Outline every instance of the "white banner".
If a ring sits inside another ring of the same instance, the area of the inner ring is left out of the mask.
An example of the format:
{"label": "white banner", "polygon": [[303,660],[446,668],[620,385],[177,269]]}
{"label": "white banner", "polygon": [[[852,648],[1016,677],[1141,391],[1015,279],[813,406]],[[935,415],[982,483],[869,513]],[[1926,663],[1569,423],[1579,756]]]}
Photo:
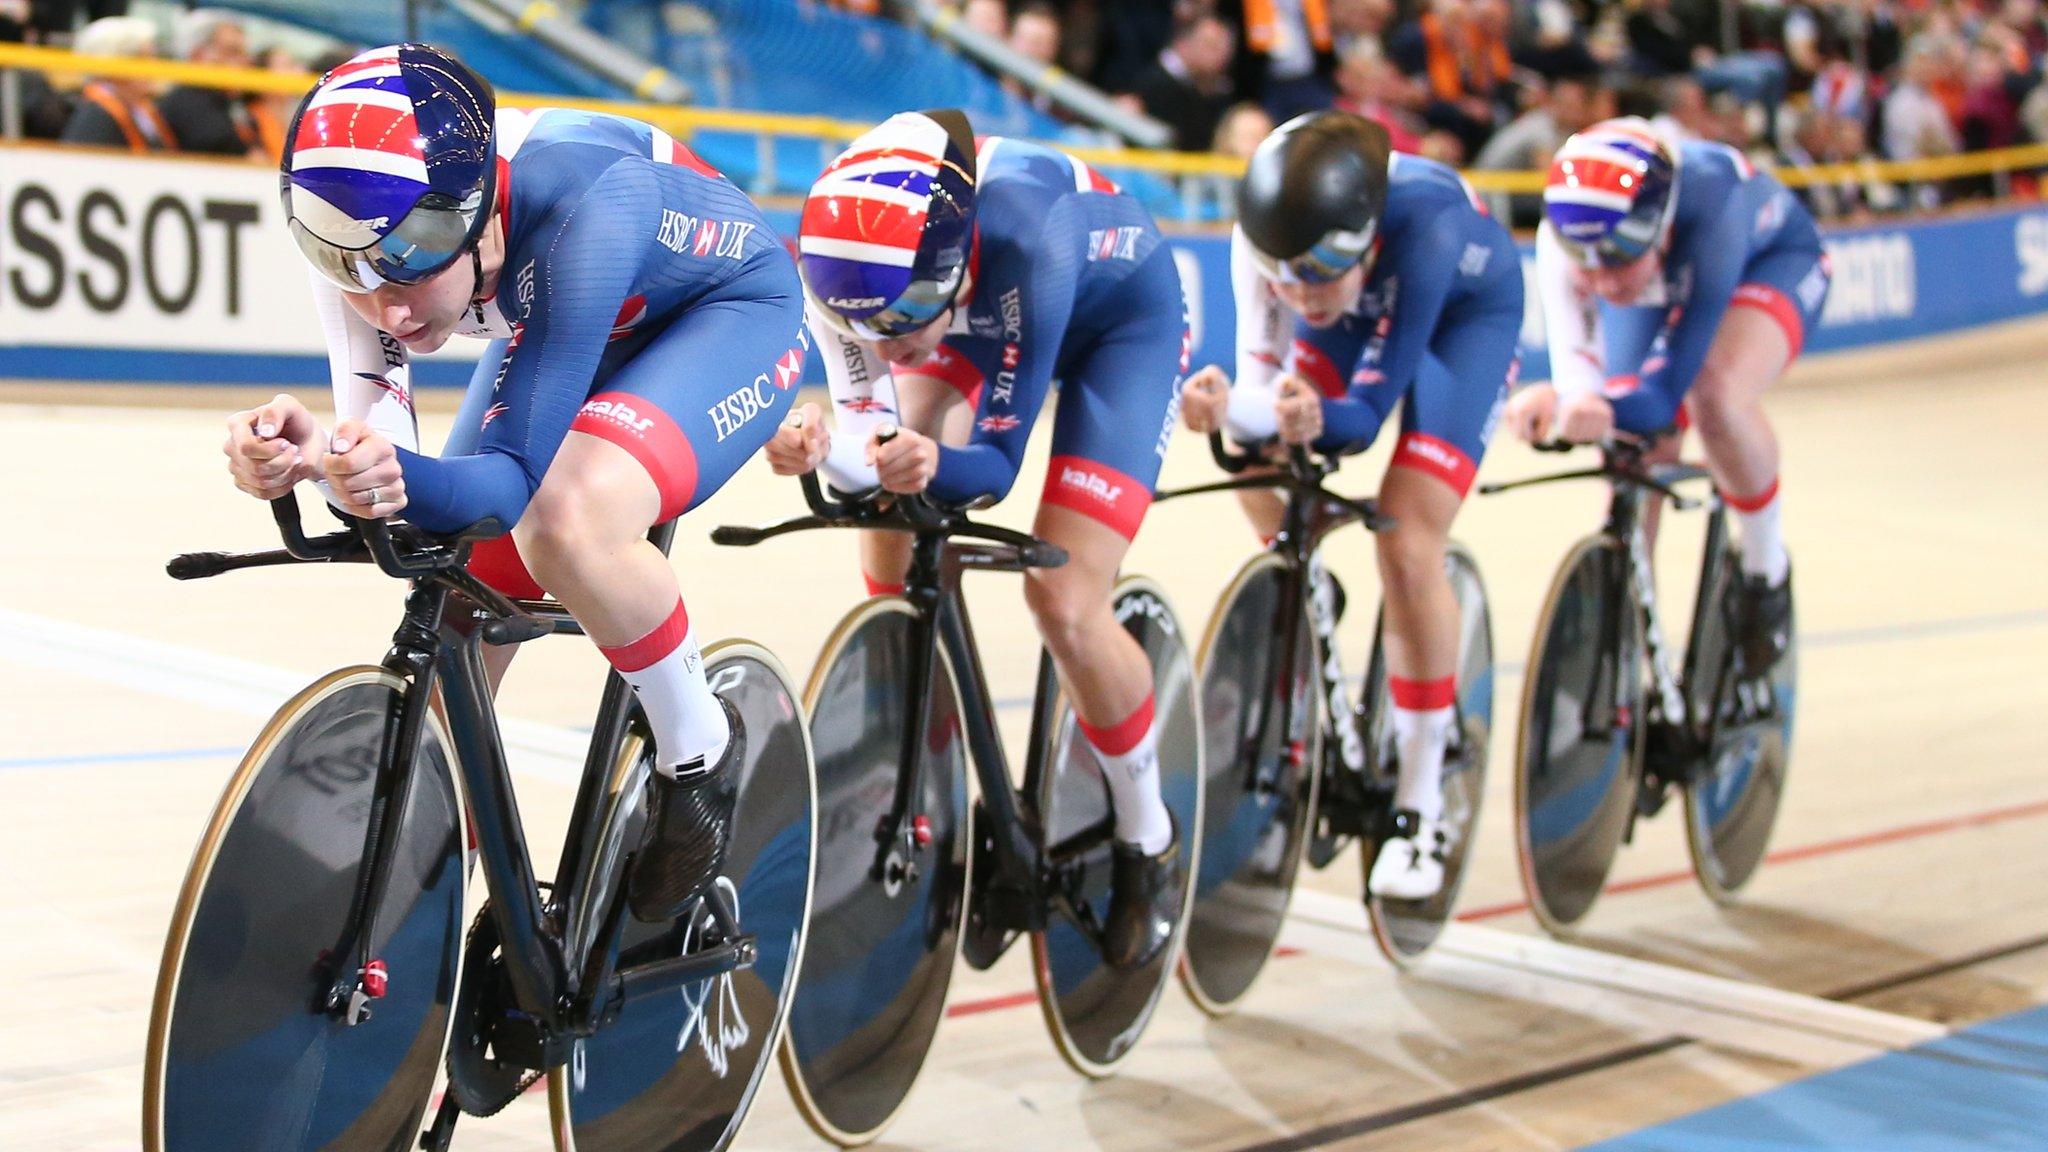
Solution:
{"label": "white banner", "polygon": [[[312,308],[307,271],[285,231],[275,170],[264,166],[186,158],[151,158],[0,143],[0,345],[325,356],[324,342]],[[474,360],[482,343],[457,339],[445,353]]]}

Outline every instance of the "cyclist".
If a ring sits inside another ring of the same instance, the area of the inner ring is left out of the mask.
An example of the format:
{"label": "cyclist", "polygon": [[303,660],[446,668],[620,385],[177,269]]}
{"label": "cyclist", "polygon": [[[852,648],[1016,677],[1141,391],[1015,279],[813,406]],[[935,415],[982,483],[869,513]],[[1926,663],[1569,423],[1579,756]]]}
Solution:
{"label": "cyclist", "polygon": [[[994,136],[976,142],[964,113],[947,110],[896,115],[862,136],[830,164],[811,190],[802,215],[798,250],[812,328],[841,417],[838,440],[855,467],[872,462],[871,483],[896,494],[926,491],[945,503],[992,503],[1016,482],[1029,433],[1054,376],[1064,383],[1035,532],[1068,552],[1065,566],[1026,573],[1025,597],[1110,789],[1115,819],[1112,904],[1105,929],[1105,959],[1121,969],[1140,967],[1164,949],[1180,918],[1178,832],[1160,796],[1150,669],[1144,652],[1113,617],[1110,594],[1121,561],[1147,510],[1172,427],[1189,337],[1174,257],[1145,209],[1084,163],[1047,147]],[[816,406],[806,405],[769,446],[770,464],[787,475],[817,467],[834,448]],[[911,552],[902,535],[877,533],[863,541],[863,567],[872,593],[900,590]],[[904,412],[893,440],[873,435],[893,414],[899,388]]]}
{"label": "cyclist", "polygon": [[1740,526],[1741,585],[1736,630],[1747,667],[1762,672],[1785,651],[1791,603],[1790,562],[1780,527],[1779,445],[1759,401],[1788,367],[1817,321],[1829,286],[1829,268],[1814,221],[1799,200],[1735,149],[1702,141],[1673,146],[1639,118],[1608,120],[1568,139],[1549,171],[1536,247],[1538,284],[1546,322],[1553,383],[1521,389],[1509,402],[1508,423],[1522,438],[1597,442],[1615,428],[1647,435],[1689,418],[1697,423],[1709,465]]}
{"label": "cyclist", "polygon": [[[787,403],[808,344],[794,263],[746,196],[664,133],[636,121],[572,111],[497,112],[491,87],[453,56],[423,45],[399,44],[361,54],[327,74],[301,104],[287,137],[280,187],[290,234],[311,266],[335,382],[338,422],[330,434],[291,396],[232,417],[227,451],[238,488],[265,499],[286,495],[297,480],[324,480],[333,503],[357,518],[400,516],[428,531],[449,532],[492,517],[511,534],[478,547],[474,570],[515,596],[555,595],[635,690],[658,749],[647,827],[627,889],[636,917],[670,920],[722,870],[745,738],[737,713],[711,693],[673,569],[645,533],[713,494],[766,439]],[[409,355],[435,351],[454,333],[491,336],[443,456],[418,454],[408,384]]]}
{"label": "cyclist", "polygon": [[[1367,450],[1400,402],[1402,429],[1378,496],[1393,525],[1376,537],[1397,758],[1396,833],[1385,842],[1368,881],[1374,895],[1424,900],[1441,890],[1449,846],[1442,816],[1442,770],[1454,714],[1460,612],[1445,569],[1449,531],[1474,478],[1514,369],[1524,301],[1519,259],[1511,237],[1454,171],[1433,161],[1392,152],[1385,128],[1353,113],[1307,113],[1279,127],[1255,150],[1241,183],[1231,259],[1237,314],[1236,380],[1210,365],[1189,380],[1182,411],[1190,429],[1204,433],[1226,428],[1243,442],[1277,439],[1343,455]],[[1271,490],[1241,494],[1256,531],[1268,541],[1280,528],[1283,501]]]}

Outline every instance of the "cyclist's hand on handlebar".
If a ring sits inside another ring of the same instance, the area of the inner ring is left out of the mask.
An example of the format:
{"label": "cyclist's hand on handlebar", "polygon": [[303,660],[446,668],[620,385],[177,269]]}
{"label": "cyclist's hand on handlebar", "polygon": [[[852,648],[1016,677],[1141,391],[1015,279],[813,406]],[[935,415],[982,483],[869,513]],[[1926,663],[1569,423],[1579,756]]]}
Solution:
{"label": "cyclist's hand on handlebar", "polygon": [[267,404],[231,415],[228,422],[228,437],[223,447],[235,487],[259,499],[270,500],[288,494],[298,481],[318,476],[317,463],[325,451],[325,436],[310,412],[294,397],[281,393]]}
{"label": "cyclist's hand on handlebar", "polygon": [[1181,411],[1183,423],[1191,432],[1206,435],[1222,429],[1229,402],[1230,377],[1218,366],[1209,364],[1187,379],[1182,392]]}
{"label": "cyclist's hand on handlebar", "polygon": [[792,413],[776,431],[766,447],[768,461],[775,474],[783,476],[801,475],[814,471],[827,457],[832,435],[824,422],[820,406],[815,403],[806,403]]}
{"label": "cyclist's hand on handlebar", "polygon": [[1574,443],[1591,444],[1604,442],[1613,431],[1614,414],[1612,405],[1604,396],[1589,392],[1571,397],[1559,403],[1555,433],[1559,438]]}
{"label": "cyclist's hand on handlebar", "polygon": [[868,446],[867,459],[876,469],[883,488],[893,493],[910,494],[924,491],[935,475],[939,454],[937,441],[907,428],[885,426],[877,429]]}
{"label": "cyclist's hand on handlebar", "polygon": [[1322,399],[1315,389],[1298,377],[1288,374],[1278,378],[1275,409],[1279,438],[1289,445],[1304,445],[1312,443],[1323,431]]}
{"label": "cyclist's hand on handlebar", "polygon": [[357,420],[346,420],[337,426],[321,467],[344,511],[360,518],[382,518],[397,515],[408,503],[396,448],[382,433]]}
{"label": "cyclist's hand on handlebar", "polygon": [[1514,435],[1528,443],[1540,443],[1549,439],[1556,419],[1558,401],[1555,388],[1548,384],[1534,384],[1517,390],[1508,400],[1503,413],[1505,423]]}

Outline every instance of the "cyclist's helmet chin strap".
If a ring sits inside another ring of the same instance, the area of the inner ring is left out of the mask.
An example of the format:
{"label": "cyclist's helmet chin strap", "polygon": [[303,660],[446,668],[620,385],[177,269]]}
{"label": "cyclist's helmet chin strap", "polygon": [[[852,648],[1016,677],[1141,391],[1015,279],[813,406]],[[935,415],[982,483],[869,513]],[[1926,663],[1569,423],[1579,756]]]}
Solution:
{"label": "cyclist's helmet chin strap", "polygon": [[469,306],[472,311],[485,302],[484,287],[484,274],[481,267],[480,243],[470,249],[474,276],[472,294]]}

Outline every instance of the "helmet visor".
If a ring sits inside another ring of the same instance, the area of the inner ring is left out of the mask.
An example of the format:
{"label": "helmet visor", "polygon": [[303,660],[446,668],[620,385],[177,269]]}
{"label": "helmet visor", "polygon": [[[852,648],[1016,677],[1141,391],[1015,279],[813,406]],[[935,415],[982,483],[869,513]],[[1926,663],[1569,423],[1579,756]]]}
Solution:
{"label": "helmet visor", "polygon": [[964,260],[954,264],[947,275],[938,280],[914,281],[886,308],[862,320],[858,323],[882,338],[895,338],[911,334],[938,319],[954,304],[963,278]]}
{"label": "helmet visor", "polygon": [[287,228],[303,256],[320,273],[344,291],[359,294],[371,292],[384,283],[415,284],[443,270],[469,249],[472,230],[481,209],[482,197],[480,193],[459,204],[437,194],[424,197],[392,228],[368,247],[353,249],[338,246],[315,235],[294,217]]}
{"label": "helmet visor", "polygon": [[1576,240],[1568,236],[1560,229],[1552,229],[1560,247],[1573,262],[1583,267],[1613,270],[1629,266],[1644,257],[1654,246],[1654,229],[1648,237],[1626,235],[1626,229],[1618,229],[1590,243]]}
{"label": "helmet visor", "polygon": [[1319,284],[1329,283],[1341,278],[1363,262],[1372,254],[1377,224],[1369,224],[1366,228],[1356,231],[1331,231],[1307,251],[1287,259],[1275,258],[1259,250],[1255,243],[1247,245],[1260,271],[1269,279],[1281,282]]}

